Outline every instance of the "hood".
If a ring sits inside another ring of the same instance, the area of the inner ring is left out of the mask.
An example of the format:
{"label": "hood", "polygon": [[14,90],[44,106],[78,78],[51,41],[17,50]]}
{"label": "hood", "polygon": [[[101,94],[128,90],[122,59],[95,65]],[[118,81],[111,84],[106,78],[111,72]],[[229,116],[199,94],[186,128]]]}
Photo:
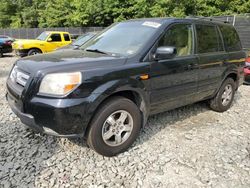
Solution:
{"label": "hood", "polygon": [[45,54],[39,55],[30,56],[17,60],[16,64],[20,69],[31,74],[40,71],[50,72],[67,71],[77,71],[75,70],[81,71],[93,69],[104,68],[110,68],[124,64],[126,62],[126,58],[122,57],[116,57],[94,52],[88,52],[81,50],[61,50]]}
{"label": "hood", "polygon": [[31,44],[36,43],[40,43],[44,41],[33,39],[15,39],[17,40],[13,43],[16,44],[28,44],[33,43]]}

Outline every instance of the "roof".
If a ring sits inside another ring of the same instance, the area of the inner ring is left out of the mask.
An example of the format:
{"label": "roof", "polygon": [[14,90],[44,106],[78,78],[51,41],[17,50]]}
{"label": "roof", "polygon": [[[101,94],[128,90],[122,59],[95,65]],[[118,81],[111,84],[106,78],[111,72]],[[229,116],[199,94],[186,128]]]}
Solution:
{"label": "roof", "polygon": [[56,33],[68,33],[70,32],[64,31],[45,31],[43,32]]}
{"label": "roof", "polygon": [[223,25],[229,25],[228,23],[220,20],[208,17],[191,17],[181,18],[169,17],[166,17],[162,18],[146,18],[132,19],[127,21],[127,22],[138,21],[150,21],[159,23],[163,24],[163,23],[179,21],[187,21],[199,23],[203,22],[204,23],[211,23]]}

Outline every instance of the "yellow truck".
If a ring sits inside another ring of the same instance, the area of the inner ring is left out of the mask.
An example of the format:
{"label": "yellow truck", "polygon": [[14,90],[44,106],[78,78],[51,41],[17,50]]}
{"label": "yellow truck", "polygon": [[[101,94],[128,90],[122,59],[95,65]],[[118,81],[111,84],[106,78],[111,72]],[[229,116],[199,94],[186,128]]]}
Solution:
{"label": "yellow truck", "polygon": [[42,33],[35,39],[29,40],[31,39],[17,39],[12,45],[13,49],[15,50],[16,54],[22,57],[29,55],[27,56],[38,54],[45,53],[53,51],[58,48],[65,46],[71,43],[72,41],[69,33],[68,32],[54,31],[46,31]]}

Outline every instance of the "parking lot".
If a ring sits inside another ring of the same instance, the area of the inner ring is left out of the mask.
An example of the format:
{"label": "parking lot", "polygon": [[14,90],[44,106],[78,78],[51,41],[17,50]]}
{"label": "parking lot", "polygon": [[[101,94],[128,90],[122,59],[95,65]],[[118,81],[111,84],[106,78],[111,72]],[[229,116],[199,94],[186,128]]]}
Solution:
{"label": "parking lot", "polygon": [[37,134],[27,129],[11,111],[5,99],[5,82],[12,65],[17,58],[7,54],[4,58],[0,58],[0,187],[100,187],[191,187],[238,187],[250,187],[250,86],[242,86],[236,94],[233,106],[229,111],[222,113],[217,113],[210,110],[204,102],[181,108],[150,117],[146,127],[141,133],[135,144],[126,152],[111,158],[101,156],[86,146],[85,142],[78,140],[72,140]]}

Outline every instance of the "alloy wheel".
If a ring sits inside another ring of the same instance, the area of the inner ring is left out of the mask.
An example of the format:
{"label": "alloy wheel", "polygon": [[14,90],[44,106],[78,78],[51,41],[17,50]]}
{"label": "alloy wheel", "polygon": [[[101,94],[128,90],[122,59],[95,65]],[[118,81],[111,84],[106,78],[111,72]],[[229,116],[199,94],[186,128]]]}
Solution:
{"label": "alloy wheel", "polygon": [[232,99],[233,94],[233,90],[232,85],[228,84],[226,85],[221,98],[222,102],[223,107],[224,106],[227,106],[230,102]]}
{"label": "alloy wheel", "polygon": [[102,132],[102,136],[103,140],[107,145],[112,146],[118,146],[124,143],[130,136],[132,132],[133,128],[133,119],[130,113],[124,110],[120,110],[111,114],[106,120],[103,125]]}

